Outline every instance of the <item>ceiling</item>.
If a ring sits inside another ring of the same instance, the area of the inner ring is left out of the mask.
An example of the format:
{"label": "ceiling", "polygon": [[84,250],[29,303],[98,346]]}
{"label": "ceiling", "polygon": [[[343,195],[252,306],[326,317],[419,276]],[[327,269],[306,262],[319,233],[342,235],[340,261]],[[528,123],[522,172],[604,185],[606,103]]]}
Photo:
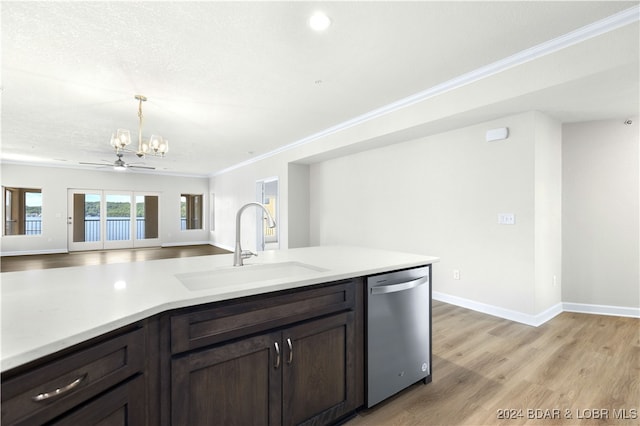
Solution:
{"label": "ceiling", "polygon": [[[165,158],[145,157],[142,162],[159,173],[207,176],[262,156],[394,102],[429,89],[633,7],[638,8],[638,2],[595,1],[391,2],[23,2],[2,1],[2,144],[2,161],[80,168],[79,162],[115,161],[116,157],[108,142],[117,128],[127,128],[137,139],[138,123],[136,93],[149,98],[143,105],[143,137],[158,133],[170,141],[170,150]],[[487,113],[506,114],[534,109],[544,111],[563,121],[580,121],[638,115],[638,18],[632,31],[620,31],[625,47],[633,36],[636,48],[624,53],[629,56],[627,65],[588,77],[569,78],[561,85],[511,96],[494,108],[479,108],[474,112],[452,112],[429,131],[459,127],[487,117]],[[308,17],[317,10],[325,11],[333,23],[324,33],[308,28]],[[134,154],[126,154],[125,161],[139,161]]]}

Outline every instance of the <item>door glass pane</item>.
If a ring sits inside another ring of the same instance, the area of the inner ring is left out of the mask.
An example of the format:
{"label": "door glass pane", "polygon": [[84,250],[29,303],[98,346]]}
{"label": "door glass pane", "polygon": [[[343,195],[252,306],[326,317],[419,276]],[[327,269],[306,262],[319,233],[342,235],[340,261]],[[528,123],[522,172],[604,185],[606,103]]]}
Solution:
{"label": "door glass pane", "polygon": [[106,240],[111,241],[131,240],[131,195],[106,194],[106,200],[107,217],[106,224]]}
{"label": "door glass pane", "polygon": [[89,242],[101,240],[101,229],[100,225],[101,211],[101,194],[75,193],[73,196],[73,215],[74,219],[73,228],[73,242]]}
{"label": "door glass pane", "polygon": [[158,210],[158,196],[148,195],[136,195],[136,239],[140,240],[145,239],[153,239],[158,238],[159,217]]}

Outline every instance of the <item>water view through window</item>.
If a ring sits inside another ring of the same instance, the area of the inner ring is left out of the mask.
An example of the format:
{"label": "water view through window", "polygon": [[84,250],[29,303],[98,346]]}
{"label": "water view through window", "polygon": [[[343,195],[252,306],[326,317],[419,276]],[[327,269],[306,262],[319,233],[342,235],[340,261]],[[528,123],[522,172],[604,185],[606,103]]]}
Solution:
{"label": "water view through window", "polygon": [[3,187],[4,208],[3,213],[5,225],[4,228],[4,235],[40,235],[42,232],[42,194],[40,189],[29,188]]}
{"label": "water view through window", "polygon": [[72,195],[72,214],[69,219],[72,229],[72,234],[73,250],[80,250],[110,248],[122,248],[146,245],[134,243],[144,241],[157,240],[159,236],[159,199],[157,195],[127,193],[120,193],[101,191],[75,191]]}

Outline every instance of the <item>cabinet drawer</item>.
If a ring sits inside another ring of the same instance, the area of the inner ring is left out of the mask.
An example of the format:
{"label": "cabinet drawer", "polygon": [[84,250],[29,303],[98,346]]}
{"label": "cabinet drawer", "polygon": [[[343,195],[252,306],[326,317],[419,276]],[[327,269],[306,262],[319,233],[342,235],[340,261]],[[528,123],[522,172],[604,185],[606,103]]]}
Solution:
{"label": "cabinet drawer", "polygon": [[266,296],[260,296],[239,302],[223,303],[187,313],[171,316],[171,347],[173,354],[240,337],[311,318],[353,308],[355,304],[355,280],[349,280],[321,287],[298,291],[291,293]]}
{"label": "cabinet drawer", "polygon": [[144,347],[145,338],[144,329],[137,329],[126,334],[98,343],[86,349],[80,350],[2,382],[2,425],[25,424],[39,424],[55,417],[144,369],[145,352]]}
{"label": "cabinet drawer", "polygon": [[145,425],[145,386],[144,377],[140,375],[133,379],[106,392],[96,399],[83,405],[78,409],[55,420],[52,424],[56,426],[76,426],[136,425]]}

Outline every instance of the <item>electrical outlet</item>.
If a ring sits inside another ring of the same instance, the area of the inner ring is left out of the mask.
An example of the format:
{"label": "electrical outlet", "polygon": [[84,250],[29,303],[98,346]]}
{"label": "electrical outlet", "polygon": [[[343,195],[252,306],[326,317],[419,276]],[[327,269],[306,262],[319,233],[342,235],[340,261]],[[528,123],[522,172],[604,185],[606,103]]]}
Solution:
{"label": "electrical outlet", "polygon": [[456,269],[454,270],[453,271],[453,279],[456,280],[460,280],[460,271]]}

